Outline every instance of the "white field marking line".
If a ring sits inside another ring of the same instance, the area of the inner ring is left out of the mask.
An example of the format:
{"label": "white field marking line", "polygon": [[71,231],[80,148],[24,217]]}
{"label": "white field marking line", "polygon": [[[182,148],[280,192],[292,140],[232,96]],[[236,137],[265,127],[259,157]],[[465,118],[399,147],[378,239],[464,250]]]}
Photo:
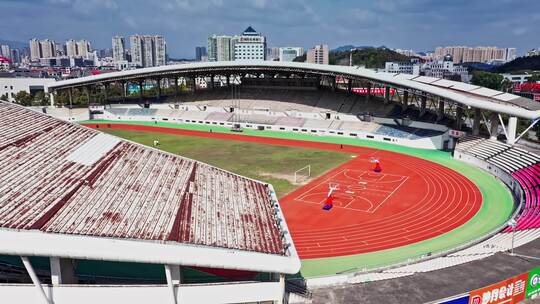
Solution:
{"label": "white field marking line", "polygon": [[[360,212],[372,213],[374,213],[363,209],[348,208],[347,206],[351,204],[353,202],[349,202],[346,206],[338,206],[335,202],[333,206],[335,208],[339,208],[348,210]],[[302,203],[304,203],[316,205],[320,205],[324,203],[325,202],[325,198],[318,203],[312,201],[300,200],[296,200]],[[372,207],[373,205],[373,204],[370,200],[364,198]],[[318,192],[316,193],[312,193],[315,194],[325,194],[322,192]],[[356,200],[354,199],[354,197],[352,201]]]}
{"label": "white field marking line", "polygon": [[[424,193],[424,195],[421,199],[417,200],[413,207],[422,206],[426,202],[430,200],[436,199],[441,199],[442,192],[438,192],[438,198],[437,198],[436,185],[432,182],[437,179],[428,178],[424,175],[420,175],[420,177],[425,183],[427,189]],[[385,218],[387,219],[391,219],[395,221],[400,225],[409,225],[408,216],[403,213],[398,213]],[[416,172],[417,168],[416,163],[409,161],[405,161],[400,164],[411,171]],[[354,227],[358,225],[351,225],[344,227],[341,227],[349,229]],[[335,233],[335,231],[331,231],[323,230],[327,233]],[[447,195],[448,195],[448,191],[445,191]],[[303,236],[307,233],[303,232]],[[320,232],[316,235],[320,236]],[[429,171],[431,175],[432,170]],[[434,166],[430,166],[430,170],[431,168]],[[435,171],[439,171],[435,169]],[[379,229],[376,230],[379,231]]]}
{"label": "white field marking line", "polygon": [[372,213],[374,212],[382,205],[398,190],[409,178],[407,175],[398,186],[375,208]]}
{"label": "white field marking line", "polygon": [[357,186],[353,184],[351,185],[349,185],[346,187],[350,189],[352,187],[354,189],[363,190],[377,192],[387,193],[387,194],[392,192],[392,190],[387,190],[371,189],[365,188],[367,187],[362,188],[359,186]]}
{"label": "white field marking line", "polygon": [[[392,181],[380,181],[380,177],[378,181],[369,181],[367,182],[380,183],[393,183],[398,182],[404,178],[404,177],[407,178],[410,176],[401,175],[389,174],[383,173],[381,174],[385,176],[400,177],[400,179]],[[363,174],[358,176],[363,176],[364,173],[372,173],[369,171],[365,171],[350,169],[344,169],[347,171],[351,171],[362,172]],[[356,178],[348,175],[346,171],[344,174],[347,178],[349,178],[355,180],[359,182],[361,182],[363,181],[358,178]]]}
{"label": "white field marking line", "polygon": [[[334,205],[334,207],[350,210],[370,213],[372,214],[383,204],[387,201],[389,197],[397,191],[409,177],[409,176],[387,174],[384,174],[384,176],[393,176],[401,178],[401,183],[395,188],[391,191],[384,190],[370,189],[363,189],[367,191],[381,192],[387,194],[386,198],[376,206],[376,207],[373,211],[369,210],[376,205],[369,199],[362,197],[372,206],[367,209],[361,209],[349,208],[348,206],[353,203],[355,199],[350,202],[344,207]],[[347,171],[356,171],[364,173],[369,173],[369,171],[364,171],[347,169],[343,169],[319,184],[315,187],[305,192],[296,198],[295,197],[295,201],[306,203],[314,204],[318,205],[324,203],[325,199],[321,200],[319,203],[311,202],[301,198],[309,195],[312,190],[324,184],[328,184],[333,183],[341,185],[341,183],[331,182],[337,175],[343,173],[345,177],[354,181],[361,182],[356,178],[346,175]],[[398,181],[389,181],[387,182],[379,182],[382,183],[394,183]],[[350,184],[346,187],[353,186],[355,184]],[[311,195],[317,194],[319,193],[311,193]]]}
{"label": "white field marking line", "polygon": [[[364,198],[360,198],[363,199],[369,203],[370,207],[366,210],[357,209],[351,208],[352,209],[362,211],[373,214],[373,212],[369,211],[374,205],[372,201],[363,197]],[[347,204],[344,208],[348,208],[349,205],[356,201],[356,199],[355,197],[352,201]]]}
{"label": "white field marking line", "polygon": [[342,173],[348,169],[344,169],[340,171],[322,181],[322,182],[311,188],[295,198],[294,200],[299,201],[303,201],[302,199],[298,199],[306,195],[314,189],[324,184],[328,184],[332,178],[333,178],[337,175],[341,174]]}

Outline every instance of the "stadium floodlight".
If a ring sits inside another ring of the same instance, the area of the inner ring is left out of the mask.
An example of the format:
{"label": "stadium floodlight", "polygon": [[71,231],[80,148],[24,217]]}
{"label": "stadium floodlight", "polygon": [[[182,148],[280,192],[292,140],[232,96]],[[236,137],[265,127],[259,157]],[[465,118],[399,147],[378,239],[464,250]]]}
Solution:
{"label": "stadium floodlight", "polygon": [[514,243],[515,233],[515,229],[517,225],[517,221],[516,223],[515,219],[511,219],[508,223],[508,224],[512,229],[511,246],[511,250],[510,254],[513,255],[514,255]]}

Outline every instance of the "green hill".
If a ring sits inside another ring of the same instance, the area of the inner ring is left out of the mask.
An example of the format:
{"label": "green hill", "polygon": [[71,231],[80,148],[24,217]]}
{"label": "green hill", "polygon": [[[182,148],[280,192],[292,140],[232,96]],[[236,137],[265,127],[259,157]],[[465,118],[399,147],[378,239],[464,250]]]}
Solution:
{"label": "green hill", "polygon": [[[360,49],[353,51],[353,65],[365,66],[367,68],[384,68],[387,61],[409,61],[412,57],[405,56],[386,48],[382,47],[377,48],[370,47],[366,48]],[[332,51],[329,55],[329,64],[334,65],[349,65],[350,57],[350,51]],[[305,54],[294,59],[295,62],[306,62],[306,56]]]}
{"label": "green hill", "polygon": [[[364,66],[367,68],[384,68],[387,61],[407,61],[411,59],[411,57],[405,56],[386,48],[365,48],[353,52],[352,61],[353,65],[357,65]],[[330,54],[329,63],[335,65],[349,65],[350,56],[350,52],[334,52]]]}
{"label": "green hill", "polygon": [[516,59],[512,61],[497,67],[495,71],[499,73],[519,72],[526,71],[540,71],[540,56],[532,56],[530,57],[521,57]]}

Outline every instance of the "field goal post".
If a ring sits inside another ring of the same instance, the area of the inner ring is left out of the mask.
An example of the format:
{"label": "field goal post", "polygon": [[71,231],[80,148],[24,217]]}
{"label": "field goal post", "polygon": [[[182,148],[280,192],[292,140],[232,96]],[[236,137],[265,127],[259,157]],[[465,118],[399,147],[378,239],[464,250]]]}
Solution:
{"label": "field goal post", "polygon": [[294,182],[297,183],[301,180],[306,180],[310,178],[311,176],[311,165],[308,165],[299,169],[294,172]]}

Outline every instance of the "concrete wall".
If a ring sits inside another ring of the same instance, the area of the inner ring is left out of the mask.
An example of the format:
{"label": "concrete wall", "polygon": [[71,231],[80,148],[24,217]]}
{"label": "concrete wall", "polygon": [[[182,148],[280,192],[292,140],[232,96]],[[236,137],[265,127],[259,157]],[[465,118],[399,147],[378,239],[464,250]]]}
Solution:
{"label": "concrete wall", "polygon": [[[93,304],[97,303],[104,304],[113,304],[128,303],[132,304],[145,303],[173,303],[169,288],[165,285],[131,285],[127,286],[117,285],[65,285],[54,287],[43,285],[47,296],[51,296],[55,304]],[[210,303],[238,303],[281,300],[281,296],[279,282],[265,282],[260,283],[213,284],[203,285],[187,285],[176,287],[175,292],[178,304],[185,303],[195,303],[199,304]],[[39,293],[34,285],[22,284],[0,284],[0,303],[43,303]]]}
{"label": "concrete wall", "polygon": [[45,90],[46,92],[47,85],[56,81],[55,79],[51,78],[11,78],[0,78],[0,96],[8,93],[8,98],[10,102],[14,102],[14,97],[18,92],[23,91],[30,93],[30,87],[35,87],[36,89]]}

